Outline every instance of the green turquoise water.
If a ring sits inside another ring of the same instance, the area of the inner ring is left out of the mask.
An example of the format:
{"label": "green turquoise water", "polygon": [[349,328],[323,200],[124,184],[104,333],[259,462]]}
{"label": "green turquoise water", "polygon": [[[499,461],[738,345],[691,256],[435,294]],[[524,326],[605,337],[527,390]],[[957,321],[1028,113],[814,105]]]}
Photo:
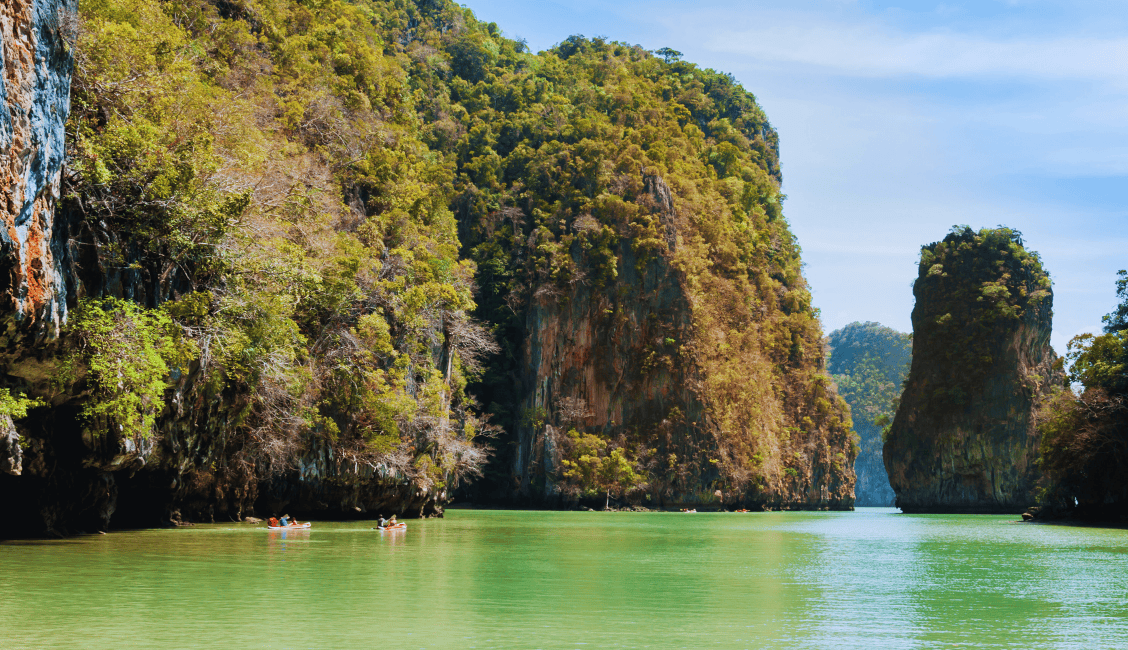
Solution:
{"label": "green turquoise water", "polygon": [[374,648],[388,645],[408,648],[1128,648],[1128,530],[1018,524],[1009,516],[909,516],[887,509],[863,509],[851,513],[773,513],[727,514],[450,511],[445,519],[409,522],[407,532],[379,533],[368,523],[315,522],[310,532],[269,532],[253,525],[221,524],[182,529],[123,532],[60,541],[0,543],[0,648]]}

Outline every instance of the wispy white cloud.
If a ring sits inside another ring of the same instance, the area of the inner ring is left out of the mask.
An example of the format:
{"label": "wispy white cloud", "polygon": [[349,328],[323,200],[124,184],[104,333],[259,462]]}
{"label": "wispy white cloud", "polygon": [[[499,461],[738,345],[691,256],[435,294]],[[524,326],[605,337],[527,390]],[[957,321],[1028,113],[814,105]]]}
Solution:
{"label": "wispy white cloud", "polygon": [[901,31],[876,22],[812,23],[809,16],[795,14],[792,19],[773,24],[716,30],[706,42],[707,48],[755,58],[759,61],[808,65],[847,75],[868,77],[986,78],[1065,79],[1091,80],[1128,86],[1128,38],[1071,37],[1002,39],[971,33],[942,32],[916,33]]}

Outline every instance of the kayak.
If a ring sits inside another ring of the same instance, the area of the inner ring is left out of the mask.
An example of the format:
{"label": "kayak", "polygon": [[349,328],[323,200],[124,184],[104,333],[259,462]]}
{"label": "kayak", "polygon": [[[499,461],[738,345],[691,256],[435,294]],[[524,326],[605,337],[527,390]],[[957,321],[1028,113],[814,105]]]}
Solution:
{"label": "kayak", "polygon": [[296,525],[282,526],[267,526],[267,530],[290,530],[311,529],[311,523],[307,522],[300,524]]}
{"label": "kayak", "polygon": [[393,530],[406,530],[407,526],[406,523],[401,522],[394,525],[395,526],[379,527],[374,529],[382,531]]}

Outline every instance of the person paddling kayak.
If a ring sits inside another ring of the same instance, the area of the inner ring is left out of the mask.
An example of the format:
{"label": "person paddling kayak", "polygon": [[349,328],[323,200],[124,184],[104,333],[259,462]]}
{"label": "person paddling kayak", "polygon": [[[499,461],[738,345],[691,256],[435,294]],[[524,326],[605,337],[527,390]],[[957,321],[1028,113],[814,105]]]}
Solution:
{"label": "person paddling kayak", "polygon": [[302,524],[295,519],[291,519],[289,515],[287,514],[282,516],[280,523],[282,527],[300,527]]}

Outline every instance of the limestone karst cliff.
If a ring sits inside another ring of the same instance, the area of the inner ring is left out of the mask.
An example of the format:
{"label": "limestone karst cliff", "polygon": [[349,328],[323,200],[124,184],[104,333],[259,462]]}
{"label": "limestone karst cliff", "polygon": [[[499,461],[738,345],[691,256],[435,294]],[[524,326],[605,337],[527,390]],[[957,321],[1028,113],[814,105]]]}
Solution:
{"label": "limestone karst cliff", "polygon": [[62,274],[67,242],[54,229],[54,210],[60,194],[60,179],[65,153],[63,124],[68,117],[73,48],[77,31],[77,3],[73,0],[13,0],[0,7],[0,70],[0,185],[4,200],[0,202],[0,265],[0,298],[4,315],[1,350],[8,355],[26,343],[41,343],[57,335],[66,312],[67,288]]}
{"label": "limestone karst cliff", "polygon": [[[66,313],[67,287],[62,273],[67,241],[54,228],[54,213],[60,190],[60,177],[65,153],[63,126],[68,114],[74,32],[76,26],[75,3],[61,0],[17,0],[0,6],[0,215],[4,225],[0,231],[0,311],[3,315],[0,353],[5,359],[33,357],[57,335]],[[0,415],[0,469],[6,475],[19,475],[23,470],[24,453],[9,414]]]}
{"label": "limestone karst cliff", "polygon": [[[471,159],[490,173],[466,171],[473,183],[461,199],[462,239],[479,268],[479,318],[495,324],[503,350],[473,389],[504,429],[485,480],[475,485],[474,497],[535,504],[604,497],[609,490],[632,504],[818,508],[852,507],[854,442],[845,408],[825,373],[820,327],[802,274],[798,246],[782,213],[777,137],[754,98],[725,75],[672,59],[663,62],[637,47],[575,36],[545,55],[542,70],[515,65],[498,78],[528,94],[509,115],[494,117],[485,102],[472,114],[485,155]],[[616,465],[615,453],[634,465],[639,477],[611,479],[599,472]],[[550,97],[541,79],[550,69],[554,77],[575,80],[564,92]]]}
{"label": "limestone karst cliff", "polygon": [[55,533],[293,511],[333,516],[438,512],[454,491],[484,472],[480,500],[558,505],[597,495],[659,506],[683,503],[845,509],[852,505],[854,445],[845,408],[825,375],[819,324],[802,273],[798,247],[783,216],[777,136],[752,96],[727,75],[621,43],[574,37],[538,55],[452,2],[243,0],[99,0],[75,5],[11,2],[5,12],[5,182],[11,187],[3,262],[9,270],[0,409],[16,419],[3,433],[0,493],[13,507],[14,528]]}
{"label": "limestone karst cliff", "polygon": [[[586,484],[567,474],[566,465],[580,453],[568,432],[595,435],[621,449],[643,472],[636,490],[622,490],[620,502],[655,507],[688,506],[835,509],[851,508],[853,498],[853,439],[842,405],[821,370],[822,352],[813,322],[779,319],[784,308],[755,284],[708,274],[690,264],[698,254],[692,214],[678,216],[676,198],[660,178],[648,177],[635,201],[646,205],[651,199],[660,218],[663,249],[643,262],[625,241],[615,249],[620,269],[616,277],[598,288],[582,283],[533,294],[524,310],[523,333],[515,366],[515,409],[522,417],[505,439],[513,446],[501,469],[516,488],[499,499],[509,503],[555,504],[573,502],[584,495]],[[774,291],[806,291],[803,287],[776,286]]]}
{"label": "limestone karst cliff", "polygon": [[1061,371],[1055,369],[1056,356],[1051,347],[1052,290],[1048,274],[1043,270],[1037,254],[1024,250],[1019,233],[1005,228],[974,231],[965,227],[955,229],[942,241],[923,247],[914,292],[912,364],[901,400],[884,445],[884,460],[899,508],[907,512],[1019,512],[1034,502],[1039,441],[1034,422],[1035,405]]}
{"label": "limestone karst cliff", "polygon": [[[465,409],[461,362],[474,363],[466,342],[482,329],[465,317],[470,301],[470,274],[458,261],[450,211],[420,204],[421,184],[398,176],[427,172],[416,134],[403,130],[344,172],[338,161],[370,143],[392,110],[405,120],[396,82],[400,74],[366,36],[344,40],[360,49],[356,75],[386,76],[347,110],[339,98],[348,91],[330,62],[318,61],[321,44],[295,36],[294,3],[279,3],[269,14],[280,21],[270,43],[255,43],[248,14],[227,22],[213,4],[144,2],[15,2],[3,8],[4,247],[5,287],[2,412],[27,414],[2,430],[0,492],[9,516],[5,534],[62,534],[120,526],[235,518],[284,510],[358,517],[370,511],[414,516],[437,511],[463,472],[476,472],[484,453],[470,441],[476,420]],[[330,137],[349,151],[327,150],[316,126],[281,127],[268,116],[284,102],[354,130]],[[277,66],[272,81],[287,88],[281,95],[255,84],[280,47],[297,42],[302,70]],[[356,19],[356,8],[342,2],[322,9],[319,20]],[[403,236],[381,236],[378,213],[392,209]],[[405,162],[381,167],[378,180],[364,174],[380,155]],[[375,183],[393,183],[403,197],[382,196]],[[355,231],[371,215],[364,237]],[[403,201],[424,215],[404,213]],[[488,336],[473,345],[489,351]]]}

